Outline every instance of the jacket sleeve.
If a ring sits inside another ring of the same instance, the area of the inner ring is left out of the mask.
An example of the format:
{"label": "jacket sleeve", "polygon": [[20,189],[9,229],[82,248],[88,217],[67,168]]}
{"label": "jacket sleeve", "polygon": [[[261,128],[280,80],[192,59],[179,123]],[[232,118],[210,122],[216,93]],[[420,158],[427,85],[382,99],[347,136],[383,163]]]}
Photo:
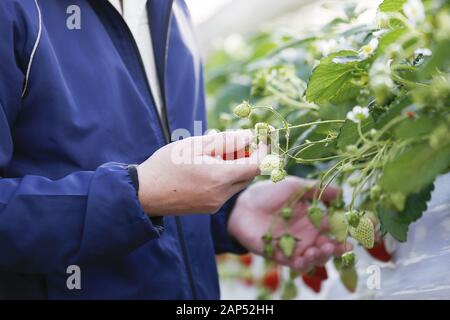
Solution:
{"label": "jacket sleeve", "polygon": [[56,181],[38,176],[27,176],[17,179],[0,179],[0,269],[11,270],[27,273],[45,273],[74,264],[84,265],[123,256],[150,240],[159,237],[163,229],[162,225],[154,225],[147,215],[143,212],[125,165],[108,163],[101,166],[95,171],[76,172]]}
{"label": "jacket sleeve", "polygon": [[212,216],[211,221],[211,227],[215,250],[216,254],[226,253],[230,253],[241,254],[247,253],[247,249],[246,249],[235,240],[228,232],[228,228],[227,228],[229,217],[233,209],[237,199],[240,193],[238,193],[225,203],[225,204],[216,214]]}
{"label": "jacket sleeve", "polygon": [[93,171],[75,172],[59,180],[54,181],[42,176],[27,175],[17,178],[10,178],[6,170],[13,155],[14,146],[13,127],[21,108],[21,95],[24,87],[26,70],[32,47],[36,39],[37,23],[29,23],[25,26],[24,20],[35,21],[37,17],[33,7],[24,14],[33,15],[25,18],[16,12],[21,5],[34,6],[34,1],[17,3],[12,0],[1,0],[0,5],[0,270],[27,273],[48,273],[75,264],[83,265],[123,256],[150,240],[158,237],[163,229],[161,224],[152,222],[141,207],[126,166],[122,164],[112,163],[103,164]]}

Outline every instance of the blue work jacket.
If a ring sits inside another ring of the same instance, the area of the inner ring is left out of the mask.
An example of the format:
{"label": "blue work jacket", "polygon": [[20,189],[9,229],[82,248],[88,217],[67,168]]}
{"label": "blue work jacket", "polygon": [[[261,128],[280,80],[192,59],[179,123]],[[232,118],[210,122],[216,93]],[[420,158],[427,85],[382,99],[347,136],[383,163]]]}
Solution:
{"label": "blue work jacket", "polygon": [[[164,101],[163,121],[158,116],[139,53],[130,31],[120,15],[107,0],[0,0],[0,298],[101,299],[219,299],[219,285],[214,253],[243,250],[226,233],[226,224],[233,200],[229,201],[216,215],[169,216],[151,219],[142,209],[127,168],[128,164],[141,163],[170,140],[170,130],[183,128],[193,133],[194,121],[206,121],[201,59],[184,1],[149,0],[147,5],[157,70]],[[76,286],[75,273],[80,275],[80,287]],[[162,121],[166,122],[169,131],[163,129]]]}

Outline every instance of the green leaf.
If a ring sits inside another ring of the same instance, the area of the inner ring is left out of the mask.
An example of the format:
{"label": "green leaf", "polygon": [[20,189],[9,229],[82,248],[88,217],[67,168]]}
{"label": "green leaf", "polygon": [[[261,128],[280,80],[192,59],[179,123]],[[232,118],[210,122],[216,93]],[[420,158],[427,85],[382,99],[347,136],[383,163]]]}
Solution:
{"label": "green leaf", "polygon": [[431,199],[431,194],[434,188],[433,184],[426,187],[418,193],[409,195],[406,201],[405,208],[402,212],[397,212],[390,209],[383,208],[382,206],[377,206],[377,215],[380,222],[382,231],[390,233],[394,238],[401,242],[406,242],[409,225],[420,218],[422,214],[427,208],[427,202]]}
{"label": "green leaf", "polygon": [[379,9],[379,11],[384,12],[397,12],[401,11],[406,0],[385,0],[380,4]]}
{"label": "green leaf", "polygon": [[398,41],[399,37],[400,38],[407,33],[409,29],[404,27],[400,28],[397,28],[390,31],[385,34],[380,38],[377,50],[377,56],[382,55],[383,55],[388,47],[392,44]]}
{"label": "green leaf", "polygon": [[377,119],[375,126],[376,129],[380,129],[382,128],[388,123],[396,117],[400,115],[403,110],[408,107],[411,103],[410,99],[406,96],[402,94],[401,98],[397,99],[390,104],[386,112]]}
{"label": "green leaf", "polygon": [[450,56],[448,52],[450,45],[450,39],[446,39],[439,42],[433,46],[432,50],[433,54],[424,64],[419,74],[420,79],[424,80],[429,78],[432,74],[436,73],[436,69],[444,70],[449,65],[450,61]]}
{"label": "green leaf", "polygon": [[285,234],[279,239],[279,243],[278,244],[281,250],[286,257],[291,257],[293,253],[296,243],[296,242],[293,236],[289,234]]}
{"label": "green leaf", "polygon": [[[336,142],[334,141],[324,143],[319,143],[314,145],[310,145],[298,150],[295,156],[304,159],[316,159],[321,158],[327,156],[333,155],[336,148]],[[323,127],[328,125],[321,125],[323,126],[318,126],[314,129],[308,134],[306,135],[305,139],[312,141],[318,141],[324,139],[328,135],[328,131]],[[303,144],[306,140],[301,140]]]}
{"label": "green leaf", "polygon": [[433,182],[437,175],[444,171],[450,165],[450,146],[438,149],[432,148],[427,141],[412,146],[406,149],[386,164],[384,170],[381,180],[381,184],[384,190],[390,192],[402,192],[408,194],[420,191],[425,186]]}
{"label": "green leaf", "polygon": [[356,61],[339,64],[333,63],[333,59],[337,57],[354,56],[358,53],[354,51],[348,50],[331,54],[325,58],[323,58],[318,66],[314,69],[310,78],[306,92],[306,97],[308,101],[319,103],[323,103],[328,102],[337,103],[350,100],[356,97],[359,93],[359,88],[353,84],[353,73],[359,61]]}
{"label": "green leaf", "polygon": [[344,242],[347,237],[347,231],[348,227],[347,222],[345,216],[345,212],[342,210],[338,210],[331,213],[330,212],[329,218],[329,222],[330,230],[331,234],[335,237],[337,241],[342,242]]}
{"label": "green leaf", "polygon": [[323,143],[317,144],[310,146],[306,149],[303,151],[296,154],[296,157],[303,159],[297,162],[302,163],[302,160],[318,159],[323,157],[330,156],[332,155],[334,150],[335,150],[336,144],[335,142],[328,142],[328,144]]}
{"label": "green leaf", "polygon": [[[341,128],[338,138],[338,146],[341,150],[345,150],[345,148],[349,145],[355,144],[360,138],[358,132],[357,128],[357,124],[350,120],[347,120]],[[361,123],[361,129],[362,133],[366,133],[374,127],[374,120],[370,117]]]}
{"label": "green leaf", "polygon": [[417,138],[425,136],[432,132],[435,127],[437,123],[436,119],[427,117],[419,117],[421,118],[410,119],[406,119],[399,124],[395,131],[396,137],[400,139]]}

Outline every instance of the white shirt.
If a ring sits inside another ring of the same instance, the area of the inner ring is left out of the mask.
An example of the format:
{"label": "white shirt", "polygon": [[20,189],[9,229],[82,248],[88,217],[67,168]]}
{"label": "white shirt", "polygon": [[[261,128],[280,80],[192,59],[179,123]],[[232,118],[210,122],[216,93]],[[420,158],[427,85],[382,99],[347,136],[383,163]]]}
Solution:
{"label": "white shirt", "polygon": [[129,28],[135,40],[144,65],[144,67],[153,97],[160,117],[161,117],[162,113],[163,100],[160,88],[155,61],[149,22],[146,7],[147,0],[108,0],[122,16]]}

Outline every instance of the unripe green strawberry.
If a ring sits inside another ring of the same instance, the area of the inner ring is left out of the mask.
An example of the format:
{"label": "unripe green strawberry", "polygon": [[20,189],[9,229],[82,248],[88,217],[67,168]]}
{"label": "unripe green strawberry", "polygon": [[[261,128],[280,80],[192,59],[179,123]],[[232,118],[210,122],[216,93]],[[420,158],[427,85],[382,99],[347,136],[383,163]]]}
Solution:
{"label": "unripe green strawberry", "polygon": [[356,228],[358,225],[360,221],[360,218],[361,216],[359,212],[355,210],[352,210],[345,213],[345,216],[348,223],[351,227]]}
{"label": "unripe green strawberry", "polygon": [[374,240],[375,234],[374,226],[371,220],[367,217],[362,217],[359,222],[358,226],[356,228],[352,227],[349,228],[350,235],[362,245],[366,248],[368,249],[373,248],[374,244]]}
{"label": "unripe green strawberry", "polygon": [[271,178],[272,182],[276,183],[281,181],[284,180],[287,174],[285,170],[283,169],[273,169],[271,173]]}
{"label": "unripe green strawberry", "polygon": [[348,229],[347,221],[346,220],[344,211],[340,210],[336,210],[330,214],[329,217],[329,221],[330,231],[332,235],[336,238],[336,240],[340,242],[344,242],[347,237]]}
{"label": "unripe green strawberry", "polygon": [[350,252],[344,252],[346,253],[342,254],[340,264],[340,269],[351,268],[352,268],[355,266],[356,262],[356,256],[354,252],[352,251],[348,251]]}
{"label": "unripe green strawberry", "polygon": [[294,237],[291,235],[286,233],[282,236],[281,237],[278,243],[278,245],[285,256],[289,258],[290,257],[291,257],[294,251],[296,245],[296,241]]}
{"label": "unripe green strawberry", "polygon": [[368,133],[371,138],[373,138],[378,134],[378,130],[377,130],[373,128],[368,132]]}
{"label": "unripe green strawberry", "polygon": [[354,267],[350,268],[345,268],[340,271],[340,277],[341,281],[346,288],[349,292],[355,292],[357,286],[358,280],[358,276],[356,271]]}
{"label": "unripe green strawberry", "polygon": [[274,248],[272,244],[273,243],[266,243],[264,246],[264,256],[269,259],[273,257],[274,255]]}
{"label": "unripe green strawberry", "polygon": [[336,257],[333,259],[333,263],[336,269],[336,270],[340,271],[342,268],[342,256],[338,256],[340,257]]}
{"label": "unripe green strawberry", "polygon": [[271,243],[273,239],[273,237],[271,233],[269,232],[265,233],[262,237],[262,239],[265,244]]}
{"label": "unripe green strawberry", "polygon": [[308,209],[308,215],[309,219],[313,225],[317,228],[319,228],[321,223],[322,218],[324,214],[322,208],[321,208],[316,204],[312,204]]}
{"label": "unripe green strawberry", "polygon": [[289,300],[293,299],[297,296],[298,292],[297,287],[293,280],[291,279],[289,279],[285,284],[283,290],[282,296],[280,297],[284,300]]}
{"label": "unripe green strawberry", "polygon": [[274,128],[267,123],[263,122],[258,122],[260,123],[256,123],[254,127],[256,136],[261,139],[263,137],[267,137],[267,136]]}
{"label": "unripe green strawberry", "polygon": [[268,80],[268,71],[266,70],[262,70],[258,72],[257,72],[253,79],[251,91],[251,95],[256,96],[262,96],[266,95],[267,91],[266,89]]}
{"label": "unripe green strawberry", "polygon": [[248,118],[252,110],[252,106],[246,101],[243,101],[243,102],[234,108],[234,114],[239,117],[242,118]]}
{"label": "unripe green strawberry", "polygon": [[381,187],[379,185],[375,185],[371,188],[370,193],[370,199],[375,201],[378,200],[381,194]]}
{"label": "unripe green strawberry", "polygon": [[260,122],[255,124],[255,129],[257,132],[262,130],[269,131],[269,127],[270,127],[268,123],[262,122]]}
{"label": "unripe green strawberry", "polygon": [[352,154],[357,154],[358,152],[358,147],[354,145],[348,145],[347,147],[346,145],[346,150],[348,153],[354,155]]}
{"label": "unripe green strawberry", "polygon": [[288,207],[286,207],[281,210],[281,215],[284,220],[288,220],[292,217],[293,213],[293,212],[292,208]]}
{"label": "unripe green strawberry", "polygon": [[347,179],[347,183],[352,187],[356,187],[360,182],[360,177],[356,176],[351,176],[351,177]]}
{"label": "unripe green strawberry", "polygon": [[264,123],[260,122],[260,123],[255,124],[255,135],[257,138],[257,143],[262,142],[268,145],[270,145],[271,141],[271,134],[275,129],[274,127],[266,123]]}
{"label": "unripe green strawberry", "polygon": [[280,168],[281,164],[281,160],[279,156],[278,155],[270,154],[264,157],[260,165],[260,169],[262,173],[272,172],[273,170],[278,169]]}

